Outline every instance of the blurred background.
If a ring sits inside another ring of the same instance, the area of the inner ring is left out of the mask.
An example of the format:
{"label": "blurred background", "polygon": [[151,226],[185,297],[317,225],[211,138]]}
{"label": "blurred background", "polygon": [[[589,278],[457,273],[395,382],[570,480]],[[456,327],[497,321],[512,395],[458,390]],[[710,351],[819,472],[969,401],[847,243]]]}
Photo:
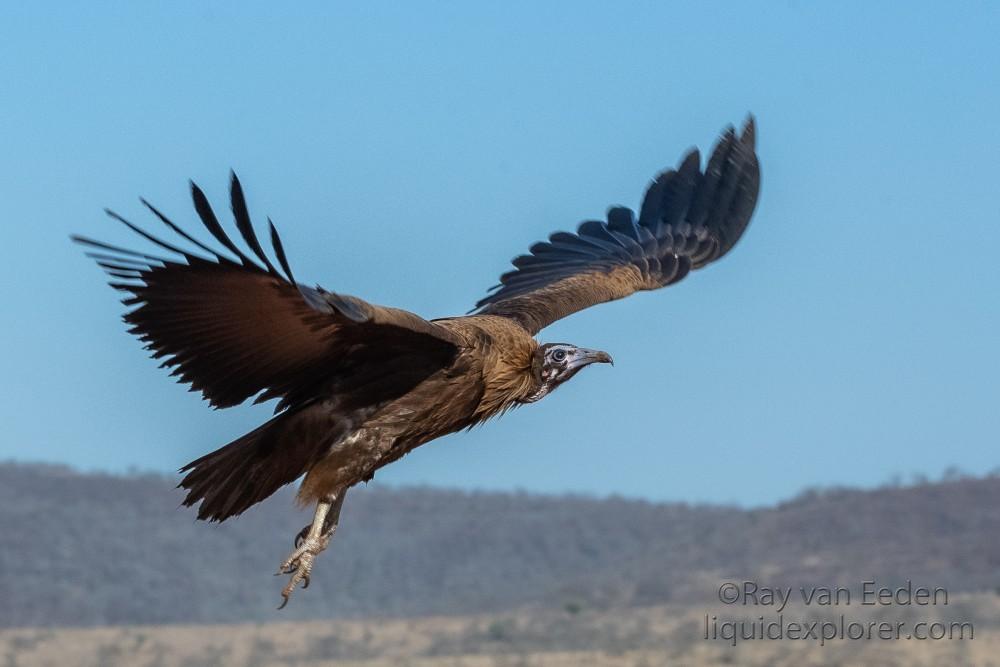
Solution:
{"label": "blurred background", "polygon": [[[0,624],[0,649],[16,664],[43,664],[71,644],[93,664],[319,664],[323,661],[522,661],[566,665],[673,661],[799,664],[808,649],[826,664],[875,664],[865,651],[900,664],[956,664],[977,659],[969,642],[849,642],[821,648],[771,640],[732,648],[700,637],[722,581],[749,578],[773,585],[854,585],[872,576],[948,587],[978,629],[975,645],[995,655],[1000,522],[997,441],[1000,204],[994,182],[1000,150],[1000,10],[993,3],[502,3],[303,3],[296,5],[206,2],[163,5],[7,4],[0,8],[0,197],[6,222],[1,264],[5,289],[0,421]],[[177,467],[251,429],[269,416],[270,406],[214,412],[168,377],[125,331],[116,294],[67,236],[76,232],[141,249],[101,208],[147,223],[140,194],[185,226],[196,220],[186,192],[189,177],[225,212],[228,169],[240,174],[257,225],[273,217],[299,279],[432,317],[464,313],[529,244],[621,205],[636,207],[649,180],[694,145],[707,152],[725,125],[741,123],[749,111],[757,117],[763,191],[750,230],[727,259],[671,288],[588,310],[543,331],[541,338],[609,350],[617,366],[591,370],[539,404],[419,449],[351,498],[334,549],[320,560],[312,587],[279,616],[272,609],[280,587],[269,575],[306,519],[286,492],[222,527],[197,524],[172,488]],[[232,624],[182,655],[173,638],[181,623]],[[370,623],[371,618],[424,618],[432,614],[444,625],[413,626]]]}

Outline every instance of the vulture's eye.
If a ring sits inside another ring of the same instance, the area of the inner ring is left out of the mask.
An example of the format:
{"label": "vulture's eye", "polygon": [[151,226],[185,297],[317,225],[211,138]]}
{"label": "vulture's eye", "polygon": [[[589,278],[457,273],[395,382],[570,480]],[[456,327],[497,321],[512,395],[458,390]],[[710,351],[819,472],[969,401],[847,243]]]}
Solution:
{"label": "vulture's eye", "polygon": [[553,352],[552,357],[555,362],[560,362],[564,361],[567,355],[566,351],[562,349],[558,349]]}

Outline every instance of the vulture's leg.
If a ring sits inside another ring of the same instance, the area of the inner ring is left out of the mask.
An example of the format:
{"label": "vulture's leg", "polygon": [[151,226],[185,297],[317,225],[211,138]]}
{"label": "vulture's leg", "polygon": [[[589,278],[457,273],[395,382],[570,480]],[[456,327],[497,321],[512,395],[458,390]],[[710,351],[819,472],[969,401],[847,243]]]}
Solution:
{"label": "vulture's leg", "polygon": [[291,579],[282,592],[283,601],[279,608],[283,608],[288,602],[293,591],[299,583],[303,581],[303,588],[308,587],[312,568],[316,557],[327,547],[335,532],[346,493],[346,489],[318,501],[312,523],[301,531],[295,540],[296,549],[292,553],[281,565],[277,574],[292,574]]}

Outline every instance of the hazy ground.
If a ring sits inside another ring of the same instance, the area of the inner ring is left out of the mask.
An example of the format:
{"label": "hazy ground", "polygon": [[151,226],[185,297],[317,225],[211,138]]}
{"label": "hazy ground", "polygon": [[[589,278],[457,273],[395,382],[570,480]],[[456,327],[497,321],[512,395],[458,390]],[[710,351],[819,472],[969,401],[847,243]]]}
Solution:
{"label": "hazy ground", "polygon": [[[0,631],[0,657],[6,666],[155,667],[252,667],[301,665],[414,666],[599,666],[603,667],[671,665],[675,667],[724,664],[801,667],[812,665],[931,667],[1000,665],[1000,597],[992,593],[953,595],[944,606],[865,608],[856,604],[824,609],[793,602],[783,611],[786,620],[833,620],[843,613],[848,621],[904,623],[907,630],[920,621],[972,622],[973,639],[910,640],[833,640],[822,646],[815,640],[770,640],[740,641],[735,648],[726,640],[705,640],[705,615],[734,620],[733,609],[718,604],[700,609],[685,605],[666,605],[598,612],[570,608],[559,611],[521,610],[509,613],[458,617],[287,622],[269,624],[144,626],[73,629],[15,629]],[[749,616],[777,617],[772,611],[757,608]]]}

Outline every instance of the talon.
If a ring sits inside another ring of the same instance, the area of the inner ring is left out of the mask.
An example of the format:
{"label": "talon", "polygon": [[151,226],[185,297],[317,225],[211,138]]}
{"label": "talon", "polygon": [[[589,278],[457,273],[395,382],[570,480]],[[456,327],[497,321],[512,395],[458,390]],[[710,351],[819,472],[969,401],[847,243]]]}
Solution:
{"label": "talon", "polygon": [[283,601],[277,608],[277,610],[281,610],[284,609],[288,602],[290,598],[290,596],[282,594],[283,596]]}
{"label": "talon", "polygon": [[307,537],[311,526],[305,526],[295,537],[293,543],[296,550],[300,547]]}

